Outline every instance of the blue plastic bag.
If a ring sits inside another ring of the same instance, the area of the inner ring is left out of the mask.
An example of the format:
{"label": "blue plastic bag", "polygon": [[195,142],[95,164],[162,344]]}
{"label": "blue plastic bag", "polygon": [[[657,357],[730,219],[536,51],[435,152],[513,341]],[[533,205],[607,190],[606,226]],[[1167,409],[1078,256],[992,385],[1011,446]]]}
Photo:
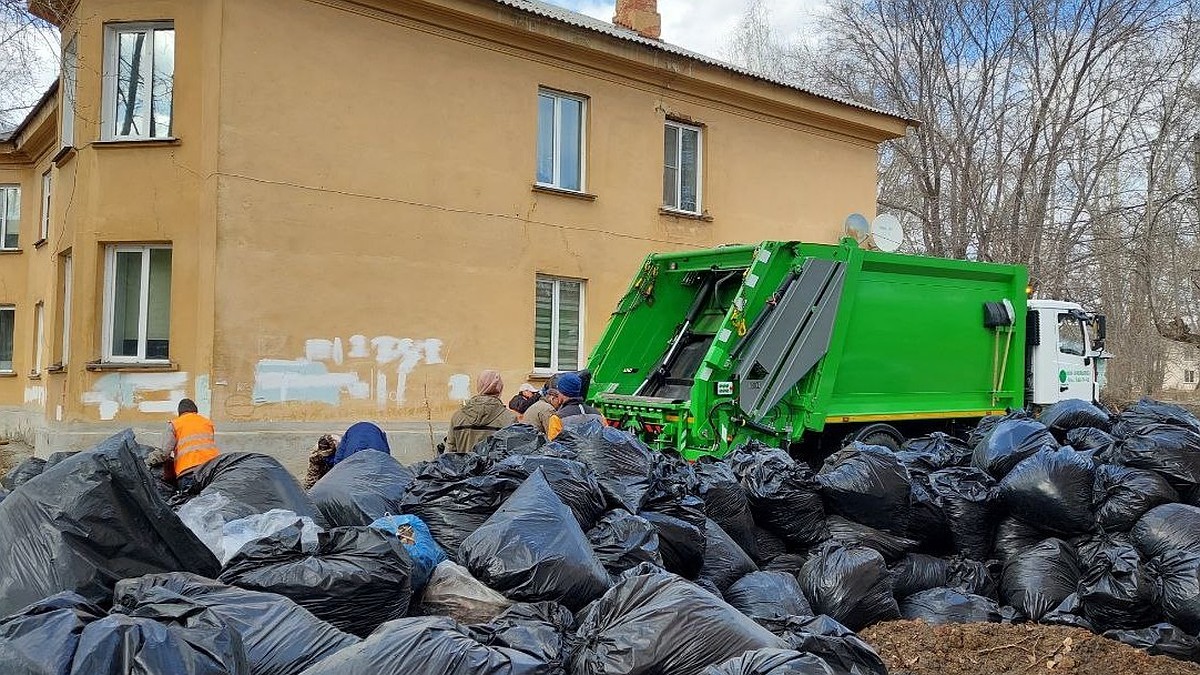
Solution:
{"label": "blue plastic bag", "polygon": [[416,516],[408,515],[387,515],[372,522],[370,527],[383,530],[399,537],[412,559],[414,566],[412,576],[412,582],[414,594],[426,585],[435,567],[449,558],[436,542],[428,526]]}

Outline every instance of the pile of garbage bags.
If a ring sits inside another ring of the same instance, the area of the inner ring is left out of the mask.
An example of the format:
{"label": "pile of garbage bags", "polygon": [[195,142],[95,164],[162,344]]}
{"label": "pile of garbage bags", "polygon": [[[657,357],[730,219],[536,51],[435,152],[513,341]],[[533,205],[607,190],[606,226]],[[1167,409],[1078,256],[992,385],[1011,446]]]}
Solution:
{"label": "pile of garbage bags", "polygon": [[535,675],[812,673],[886,675],[885,665],[854,631],[896,618],[950,622],[1039,622],[1082,627],[1156,654],[1200,660],[1200,422],[1176,406],[1146,400],[1114,416],[1086,402],[1068,401],[1033,417],[1022,412],[984,419],[965,442],[943,434],[908,440],[899,453],[853,442],[814,466],[754,442],[724,457],[691,463],[649,449],[632,435],[595,423],[568,430],[550,443],[529,427],[515,424],[474,449],[406,467],[384,452],[361,451],[335,467],[307,492],[271,458],[251,453],[225,454],[202,470],[195,497],[174,506],[144,461],[148,450],[127,431],[86,452],[20,465],[0,483],[0,585],[0,673],[225,673],[250,674],[461,673]]}

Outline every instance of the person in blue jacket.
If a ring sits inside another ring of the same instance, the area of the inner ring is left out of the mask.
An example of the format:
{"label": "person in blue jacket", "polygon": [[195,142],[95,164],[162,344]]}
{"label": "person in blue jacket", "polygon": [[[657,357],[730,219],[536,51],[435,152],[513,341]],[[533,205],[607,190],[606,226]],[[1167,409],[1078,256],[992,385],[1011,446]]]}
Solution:
{"label": "person in blue jacket", "polygon": [[357,452],[363,450],[376,450],[390,454],[390,449],[386,435],[377,425],[369,422],[358,422],[351,426],[342,436],[330,463],[331,467]]}

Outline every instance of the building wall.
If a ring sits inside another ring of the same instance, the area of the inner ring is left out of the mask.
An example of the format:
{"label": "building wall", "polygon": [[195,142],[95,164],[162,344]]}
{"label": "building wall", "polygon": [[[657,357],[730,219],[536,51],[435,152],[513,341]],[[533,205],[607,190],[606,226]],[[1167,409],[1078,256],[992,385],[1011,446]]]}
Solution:
{"label": "building wall", "polygon": [[[1178,392],[1195,394],[1200,391],[1200,348],[1192,346],[1177,344],[1169,344],[1166,348],[1163,390],[1167,392]],[[1191,377],[1189,382],[1189,372]]]}

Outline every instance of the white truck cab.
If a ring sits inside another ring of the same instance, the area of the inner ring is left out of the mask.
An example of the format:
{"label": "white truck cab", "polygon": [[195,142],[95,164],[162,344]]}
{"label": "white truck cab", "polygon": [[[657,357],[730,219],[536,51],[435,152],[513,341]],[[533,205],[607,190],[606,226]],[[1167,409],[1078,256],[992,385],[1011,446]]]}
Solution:
{"label": "white truck cab", "polygon": [[1027,403],[1036,406],[1046,406],[1067,399],[1079,399],[1098,403],[1104,381],[1105,363],[1111,356],[1104,351],[1106,325],[1105,316],[1086,312],[1079,304],[1064,301],[1031,299],[1028,303],[1027,338]]}

